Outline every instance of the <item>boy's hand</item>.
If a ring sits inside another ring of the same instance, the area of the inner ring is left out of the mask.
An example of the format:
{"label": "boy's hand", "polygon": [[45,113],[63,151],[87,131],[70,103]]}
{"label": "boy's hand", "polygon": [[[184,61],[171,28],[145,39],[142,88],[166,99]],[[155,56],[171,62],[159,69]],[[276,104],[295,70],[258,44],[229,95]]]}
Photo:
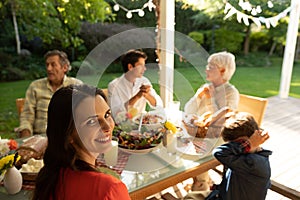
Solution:
{"label": "boy's hand", "polygon": [[268,132],[260,130],[256,130],[253,135],[249,138],[250,145],[251,147],[250,152],[255,152],[261,148],[259,146],[264,143],[268,138],[269,140],[269,136]]}

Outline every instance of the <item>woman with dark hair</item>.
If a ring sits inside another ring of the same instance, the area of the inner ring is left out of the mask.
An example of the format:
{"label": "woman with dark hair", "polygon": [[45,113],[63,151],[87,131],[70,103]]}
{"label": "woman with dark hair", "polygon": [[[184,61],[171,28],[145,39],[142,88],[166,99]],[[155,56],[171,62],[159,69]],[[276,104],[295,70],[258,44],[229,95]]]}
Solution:
{"label": "woman with dark hair", "polygon": [[60,89],[52,96],[48,109],[48,120],[47,131],[48,145],[44,157],[44,166],[40,171],[36,180],[36,185],[33,197],[34,200],[78,199],[120,199],[125,200],[130,198],[125,184],[113,176],[102,173],[98,171],[95,165],[95,161],[98,155],[107,151],[111,148],[111,141],[114,122],[111,116],[111,112],[106,100],[106,98],[102,90],[84,84],[82,85],[71,85]]}

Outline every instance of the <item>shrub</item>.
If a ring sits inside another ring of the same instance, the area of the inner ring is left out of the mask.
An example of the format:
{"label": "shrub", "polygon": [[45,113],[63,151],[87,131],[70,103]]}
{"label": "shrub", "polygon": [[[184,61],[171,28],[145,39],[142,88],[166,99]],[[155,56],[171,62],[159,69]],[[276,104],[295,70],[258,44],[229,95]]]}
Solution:
{"label": "shrub", "polygon": [[201,44],[205,43],[204,42],[204,37],[203,33],[198,32],[194,31],[195,32],[191,32],[187,35],[190,37],[198,43]]}
{"label": "shrub", "polygon": [[89,51],[93,49],[99,44],[108,38],[114,35],[130,29],[137,28],[136,26],[127,24],[109,23],[111,24],[104,23],[100,23],[92,24],[88,22],[84,22],[82,25],[81,30],[79,34],[80,36],[84,41],[84,43],[86,47]]}
{"label": "shrub", "polygon": [[1,66],[0,71],[1,69],[0,80],[3,81],[13,81],[20,80],[24,79],[25,75],[25,72],[19,69],[14,67],[12,67],[2,68]]}
{"label": "shrub", "polygon": [[237,32],[224,29],[221,28],[213,31],[212,30],[206,31],[206,35],[205,35],[207,39],[205,43],[207,44],[205,45],[210,47],[210,51],[213,52],[224,51],[224,50],[228,51],[232,53],[237,53],[241,50],[244,38],[244,34],[242,33]]}
{"label": "shrub", "polygon": [[268,36],[268,32],[264,31],[259,31],[261,32],[252,32],[250,36],[250,47],[251,51],[268,51],[271,47],[271,39],[269,35]]}

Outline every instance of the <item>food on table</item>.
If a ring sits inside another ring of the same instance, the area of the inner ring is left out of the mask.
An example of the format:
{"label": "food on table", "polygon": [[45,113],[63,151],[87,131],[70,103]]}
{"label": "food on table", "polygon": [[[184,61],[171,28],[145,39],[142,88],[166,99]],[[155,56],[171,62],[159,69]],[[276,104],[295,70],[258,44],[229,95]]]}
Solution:
{"label": "food on table", "polygon": [[[231,112],[231,110],[227,107],[223,107],[223,108],[219,110],[213,114],[210,112],[206,112],[200,116],[193,114],[186,114],[184,118],[183,123],[186,129],[189,134],[195,137],[201,138],[210,137],[218,137],[220,132],[220,129],[228,116],[226,114]],[[216,130],[213,130],[208,133],[208,128],[216,128]]]}
{"label": "food on table", "polygon": [[18,165],[21,165],[27,162],[30,158],[41,159],[43,156],[47,146],[48,141],[46,137],[38,135],[36,135],[24,140],[24,143],[20,145],[20,146],[17,150],[18,153],[21,157],[20,161],[16,164]]}
{"label": "food on table", "polygon": [[142,116],[142,121],[141,128],[145,128],[147,130],[151,131],[155,131],[159,129],[163,128],[163,124],[166,120],[166,118],[164,114],[163,113],[155,112],[149,112],[145,114],[140,114],[134,117],[132,120],[134,124],[139,126],[141,119]]}
{"label": "food on table", "polygon": [[44,165],[43,160],[37,160],[33,158],[29,159],[27,163],[22,165],[21,170],[20,168],[20,172],[27,173],[38,173],[40,170]]}
{"label": "food on table", "polygon": [[195,137],[202,138],[206,137],[206,134],[212,118],[211,115],[212,115],[211,112],[207,112],[200,116],[198,116],[193,114],[191,115],[185,115],[185,117],[183,121],[183,123],[186,129],[189,134]]}
{"label": "food on table", "polygon": [[144,115],[139,115],[138,117],[134,118],[134,122],[136,123],[140,123],[141,116],[143,116],[142,123],[143,124],[154,124],[163,123],[165,119],[164,118],[162,115],[156,114],[152,114],[148,113]]}
{"label": "food on table", "polygon": [[150,130],[143,132],[142,133],[135,130],[128,132],[122,130],[117,127],[114,130],[113,135],[119,138],[119,147],[127,149],[136,149],[136,150],[152,148],[156,146],[161,143],[162,139],[163,133],[166,129],[162,128],[156,131]]}

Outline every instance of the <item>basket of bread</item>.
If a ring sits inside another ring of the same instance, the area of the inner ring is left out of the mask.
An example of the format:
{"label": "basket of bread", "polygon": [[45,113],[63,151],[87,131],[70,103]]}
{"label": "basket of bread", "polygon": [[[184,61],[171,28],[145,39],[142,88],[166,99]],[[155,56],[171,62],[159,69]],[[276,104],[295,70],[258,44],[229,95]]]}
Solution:
{"label": "basket of bread", "polygon": [[26,164],[23,164],[20,170],[22,176],[24,181],[35,181],[36,177],[37,177],[38,173],[40,170],[44,165],[43,160],[41,159],[38,160],[33,158],[30,158]]}
{"label": "basket of bread", "polygon": [[[206,112],[200,116],[193,114],[185,114],[182,122],[188,134],[194,137],[201,138],[215,138],[220,136],[220,133],[222,126],[226,119],[226,113],[230,113],[230,109],[227,107],[223,107],[223,108],[214,113],[208,112]],[[213,131],[208,131],[211,130]]]}
{"label": "basket of bread", "polygon": [[27,138],[26,138],[16,151],[17,151],[21,158],[17,164],[17,165],[21,166],[23,164],[27,163],[29,159],[33,158],[38,160],[43,158],[44,153],[46,149],[48,142],[47,137],[42,136],[38,135],[34,135],[34,136]]}

